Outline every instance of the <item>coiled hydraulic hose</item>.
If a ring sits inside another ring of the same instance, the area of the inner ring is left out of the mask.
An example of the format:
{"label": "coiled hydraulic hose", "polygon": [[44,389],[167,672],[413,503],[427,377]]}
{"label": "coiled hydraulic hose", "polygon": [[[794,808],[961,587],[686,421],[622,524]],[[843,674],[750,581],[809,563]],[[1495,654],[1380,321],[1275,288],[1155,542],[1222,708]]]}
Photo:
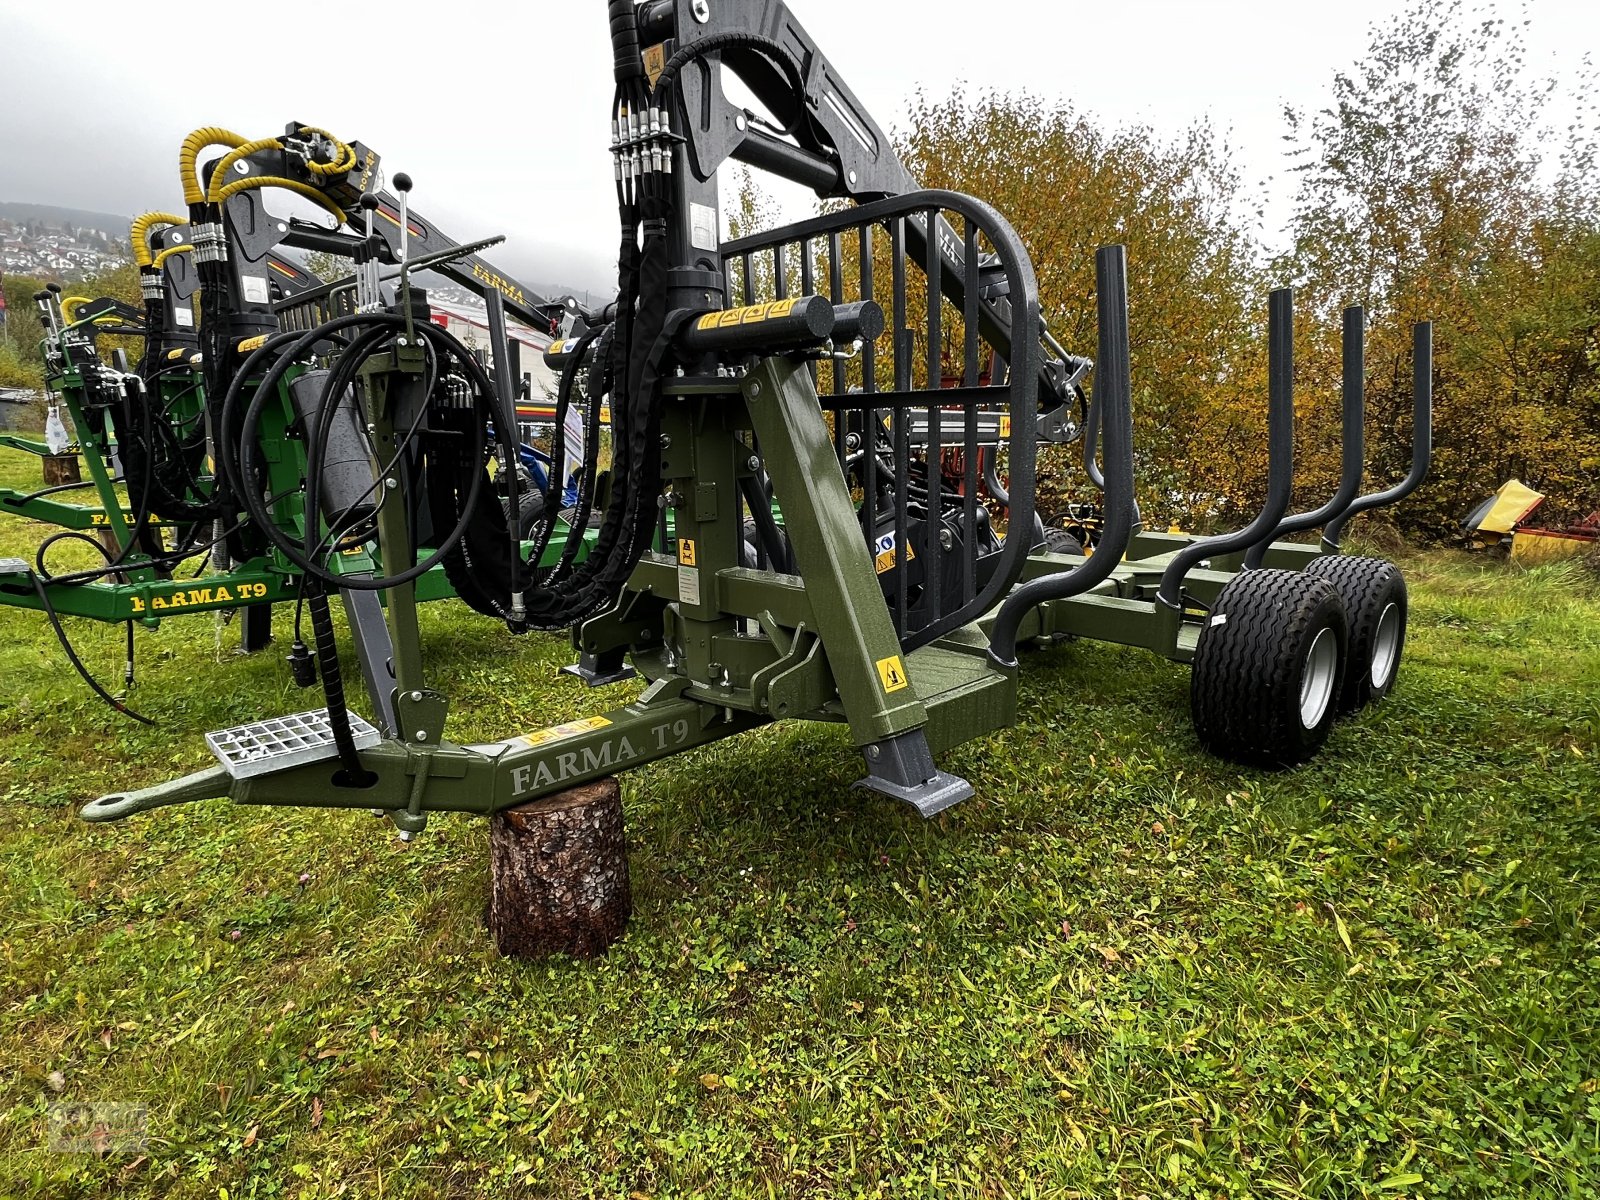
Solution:
{"label": "coiled hydraulic hose", "polygon": [[[330,571],[277,525],[259,490],[249,482],[255,478],[258,460],[256,451],[261,414],[290,366],[304,357],[313,345],[333,334],[364,327],[402,334],[408,329],[403,315],[392,313],[366,313],[342,316],[299,336],[283,348],[256,388],[255,394],[241,419],[236,441],[223,448],[224,456],[235,455],[232,471],[239,493],[255,523],[284,556],[310,576],[333,588],[381,591],[416,580],[438,563],[462,541],[484,488],[483,472],[474,472],[457,523],[426,558],[407,569],[379,578],[342,577]],[[484,370],[460,343],[439,326],[419,322],[411,328],[430,343],[441,360],[453,359],[477,387],[481,398],[490,395],[493,389]],[[487,436],[483,422],[474,422],[473,458],[481,462],[486,453]],[[306,535],[311,536],[317,522],[312,478],[307,480]],[[359,358],[375,352],[388,338],[362,346]],[[271,340],[255,354],[269,353],[273,346]],[[345,362],[358,359],[358,355],[347,352]],[[315,478],[316,447],[310,474]],[[360,367],[357,360],[351,373]]]}
{"label": "coiled hydraulic hose", "polygon": [[203,204],[206,199],[206,191],[199,178],[198,169],[198,157],[201,152],[210,146],[221,145],[233,148],[243,145],[247,141],[242,136],[220,127],[203,127],[190,133],[183,142],[180,151],[180,179],[182,183],[185,204],[192,207]]}
{"label": "coiled hydraulic hose", "polygon": [[149,212],[135,218],[130,227],[130,240],[132,252],[137,266],[143,268],[154,266],[149,240],[157,226],[172,226],[184,224],[186,218],[171,213],[161,212]]}

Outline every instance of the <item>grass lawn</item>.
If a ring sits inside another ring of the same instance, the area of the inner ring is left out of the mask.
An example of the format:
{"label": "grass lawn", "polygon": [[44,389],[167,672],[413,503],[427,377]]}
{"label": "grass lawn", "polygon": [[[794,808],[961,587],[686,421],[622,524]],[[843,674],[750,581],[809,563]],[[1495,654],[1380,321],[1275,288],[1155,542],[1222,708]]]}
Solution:
{"label": "grass lawn", "polygon": [[[292,689],[278,651],[240,660],[209,615],[180,618],[144,635],[134,705],[161,721],[148,730],[107,711],[75,680],[37,614],[0,608],[0,904],[0,1196],[238,1197],[629,1196],[1595,1196],[1600,1185],[1600,588],[1576,570],[1517,571],[1444,552],[1407,559],[1415,609],[1397,694],[1339,730],[1319,761],[1294,773],[1243,772],[1202,755],[1188,726],[1186,671],[1138,652],[1079,642],[1025,660],[1021,726],[946,757],[979,795],[932,822],[848,787],[864,770],[838,728],[771,728],[625,776],[635,908],[630,934],[601,963],[524,965],[498,960],[481,927],[488,842],[483,820],[445,817],[409,847],[367,816],[193,805],[96,828],[73,817],[83,799],[208,765],[203,731],[321,703]],[[627,686],[592,695],[554,672],[569,656],[561,638],[514,638],[453,602],[428,607],[423,626],[435,681],[455,699],[450,732],[457,741],[499,737],[617,703]],[[144,1157],[99,1159],[47,1151],[47,1106],[60,1100],[147,1104],[151,1145]],[[120,629],[70,624],[102,677],[120,677]],[[0,554],[32,553],[43,527],[2,520]],[[0,482],[33,483],[37,461],[0,451]]]}

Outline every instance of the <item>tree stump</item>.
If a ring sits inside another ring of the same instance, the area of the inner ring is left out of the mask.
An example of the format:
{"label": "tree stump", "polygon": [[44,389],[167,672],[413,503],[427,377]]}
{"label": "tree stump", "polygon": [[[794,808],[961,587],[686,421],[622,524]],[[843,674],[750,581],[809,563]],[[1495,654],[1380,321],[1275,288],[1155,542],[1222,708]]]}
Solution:
{"label": "tree stump", "polygon": [[632,909],[620,788],[614,776],[491,816],[490,832],[490,889],[486,915],[489,930],[502,956],[535,960],[559,953],[587,959],[600,955],[624,933]]}
{"label": "tree stump", "polygon": [[51,486],[81,482],[81,476],[79,459],[76,454],[64,454],[60,455],[45,455],[42,459],[42,472],[44,485]]}

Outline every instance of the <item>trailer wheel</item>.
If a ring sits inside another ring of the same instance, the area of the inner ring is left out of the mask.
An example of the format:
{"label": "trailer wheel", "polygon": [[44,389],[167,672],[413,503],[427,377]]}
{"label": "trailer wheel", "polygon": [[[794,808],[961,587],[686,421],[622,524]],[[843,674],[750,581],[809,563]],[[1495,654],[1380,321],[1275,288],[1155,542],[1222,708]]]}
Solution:
{"label": "trailer wheel", "polygon": [[1242,573],[1223,589],[1203,627],[1196,650],[1191,679],[1191,710],[1196,731],[1204,747],[1222,757],[1249,765],[1290,766],[1306,762],[1322,748],[1334,723],[1347,650],[1347,622],[1341,597],[1329,581],[1296,572],[1264,569]]}
{"label": "trailer wheel", "polygon": [[[754,518],[747,516],[742,527],[742,540],[740,556],[740,566],[748,568],[756,568],[760,560],[759,552],[760,534],[758,525]],[[786,559],[791,555],[785,527],[779,526],[777,531],[779,545]],[[776,564],[769,560],[767,570],[777,570]]]}
{"label": "trailer wheel", "polygon": [[519,538],[525,541],[533,538],[538,527],[544,516],[544,500],[542,494],[535,488],[518,494],[519,511],[516,524]]}
{"label": "trailer wheel", "polygon": [[1080,539],[1064,529],[1047,527],[1044,532],[1044,543],[1046,551],[1053,554],[1080,556],[1084,556],[1084,544]]}
{"label": "trailer wheel", "polygon": [[1408,608],[1407,588],[1401,570],[1385,559],[1332,555],[1314,559],[1305,572],[1327,580],[1341,596],[1346,608],[1349,625],[1349,660],[1340,700],[1341,712],[1353,712],[1388,695],[1394,686],[1404,647]]}

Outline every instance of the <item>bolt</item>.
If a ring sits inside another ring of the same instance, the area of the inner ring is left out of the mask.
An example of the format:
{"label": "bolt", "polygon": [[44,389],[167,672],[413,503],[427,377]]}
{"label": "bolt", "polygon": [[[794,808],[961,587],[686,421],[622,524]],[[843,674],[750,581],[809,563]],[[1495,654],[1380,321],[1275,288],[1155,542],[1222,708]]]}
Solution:
{"label": "bolt", "polygon": [[411,843],[415,838],[415,833],[411,831],[400,831],[398,835],[399,841],[406,844]]}
{"label": "bolt", "polygon": [[429,738],[426,730],[418,730],[415,736],[415,740],[421,741],[425,741]]}
{"label": "bolt", "polygon": [[747,462],[748,469],[754,472],[760,470],[760,460],[758,456],[752,455]]}
{"label": "bolt", "polygon": [[759,381],[752,381],[750,386],[751,394],[758,397],[761,393],[761,385]]}
{"label": "bolt", "polygon": [[941,530],[939,537],[940,544],[943,549],[948,551],[953,548],[954,541],[953,536],[949,530]]}
{"label": "bolt", "polygon": [[868,747],[867,751],[867,755],[870,759],[877,760],[881,755],[881,750],[876,744]]}
{"label": "bolt", "polygon": [[854,186],[857,181],[857,173],[854,169],[850,169],[847,176],[850,185]]}
{"label": "bolt", "polygon": [[737,129],[742,132],[747,129],[747,120],[744,114],[740,113],[735,116],[734,122]]}
{"label": "bolt", "polygon": [[662,435],[660,439],[661,448],[663,452],[670,450],[672,444],[670,436]]}
{"label": "bolt", "polygon": [[692,13],[695,20],[699,23],[704,24],[709,20],[710,14],[708,0],[694,0],[692,7]]}
{"label": "bolt", "polygon": [[411,692],[410,697],[411,701],[416,702],[421,702],[424,698],[423,694],[420,690]]}

